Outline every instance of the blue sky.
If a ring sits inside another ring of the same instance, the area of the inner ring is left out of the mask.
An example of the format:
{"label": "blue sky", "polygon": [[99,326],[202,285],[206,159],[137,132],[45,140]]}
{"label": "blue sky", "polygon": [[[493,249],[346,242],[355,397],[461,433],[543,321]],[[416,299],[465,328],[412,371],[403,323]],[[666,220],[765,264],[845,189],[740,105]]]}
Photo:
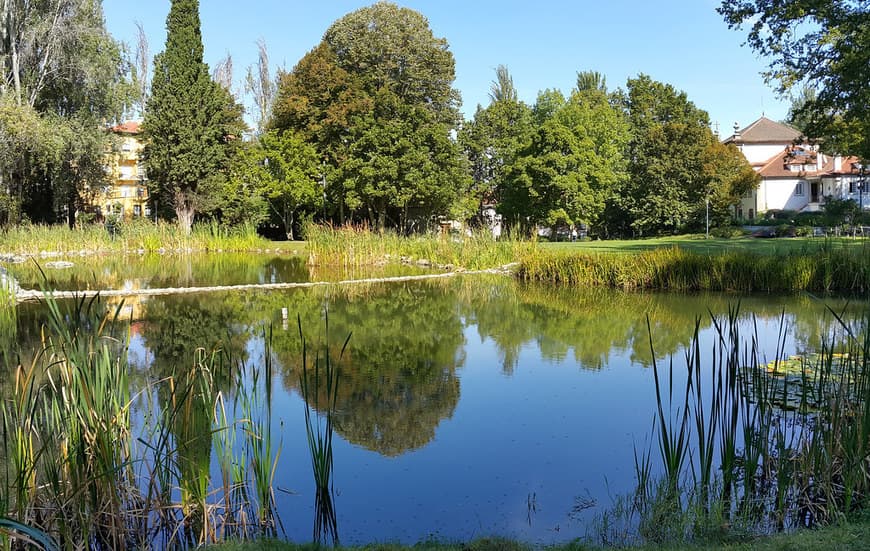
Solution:
{"label": "blue sky", "polygon": [[[744,45],[745,32],[729,30],[715,10],[718,0],[463,0],[404,0],[397,3],[425,14],[435,35],[446,38],[457,62],[455,87],[461,92],[465,116],[472,117],[477,104],[488,104],[488,90],[498,64],[508,65],[521,99],[532,104],[540,90],[553,87],[568,93],[579,70],[595,70],[604,74],[611,89],[625,85],[626,79],[642,72],[684,91],[696,105],[708,111],[724,136],[730,134],[734,121],[744,126],[763,114],[777,121],[786,117],[788,102],[779,100],[760,74],[767,64]],[[229,52],[233,58],[237,82],[241,82],[245,68],[256,61],[258,39],[265,39],[273,65],[289,68],[318,43],[327,27],[339,17],[372,2],[348,0],[200,0],[205,59],[212,66]],[[152,55],[163,50],[170,0],[103,0],[108,29],[116,38],[133,44],[136,20],[142,23],[148,35]]]}

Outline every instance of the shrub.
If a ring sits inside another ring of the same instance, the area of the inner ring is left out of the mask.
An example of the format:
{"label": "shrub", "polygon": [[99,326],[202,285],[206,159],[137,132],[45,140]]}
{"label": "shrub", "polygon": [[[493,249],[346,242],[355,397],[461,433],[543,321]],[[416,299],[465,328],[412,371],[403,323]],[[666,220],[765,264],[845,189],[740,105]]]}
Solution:
{"label": "shrub", "polygon": [[749,233],[741,227],[733,226],[723,226],[710,229],[710,232],[714,237],[728,239],[742,237]]}

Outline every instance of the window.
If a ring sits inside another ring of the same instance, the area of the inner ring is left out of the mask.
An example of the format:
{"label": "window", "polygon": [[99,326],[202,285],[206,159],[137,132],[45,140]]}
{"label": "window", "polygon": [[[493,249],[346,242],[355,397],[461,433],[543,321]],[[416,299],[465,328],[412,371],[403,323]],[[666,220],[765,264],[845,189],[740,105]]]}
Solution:
{"label": "window", "polygon": [[804,196],[805,194],[805,190],[804,183],[805,182],[801,181],[796,184],[794,194],[796,196]]}
{"label": "window", "polygon": [[860,181],[854,180],[850,180],[849,185],[849,193],[851,194],[858,193],[863,190],[862,189],[862,185]]}
{"label": "window", "polygon": [[133,205],[133,212],[134,216],[139,217],[141,216],[141,206],[139,205]]}
{"label": "window", "polygon": [[748,211],[748,216],[750,220],[753,220],[754,218],[754,214],[753,209],[750,208]]}

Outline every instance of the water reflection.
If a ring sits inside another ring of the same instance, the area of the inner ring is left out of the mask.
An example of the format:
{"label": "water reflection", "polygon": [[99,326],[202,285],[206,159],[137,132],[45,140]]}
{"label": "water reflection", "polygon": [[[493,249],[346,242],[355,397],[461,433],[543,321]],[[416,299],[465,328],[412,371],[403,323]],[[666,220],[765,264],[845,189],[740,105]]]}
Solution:
{"label": "water reflection", "polygon": [[[787,353],[813,352],[838,323],[826,310],[828,304],[847,320],[859,319],[864,305],[805,297],[735,297],[724,295],[637,294],[601,289],[566,289],[520,284],[506,277],[473,277],[444,281],[150,298],[128,310],[134,321],[131,357],[136,358],[133,385],[196,366],[195,347],[220,348],[232,356],[250,362],[263,355],[262,326],[274,327],[269,357],[274,360],[277,412],[285,425],[272,425],[284,440],[277,485],[304,493],[312,475],[304,443],[303,405],[324,414],[325,396],[316,393],[302,401],[302,350],[295,321],[297,316],[313,346],[323,346],[325,313],[329,310],[330,354],[337,355],[343,338],[353,333],[342,370],[333,413],[341,510],[334,522],[342,524],[343,544],[385,539],[415,542],[430,534],[433,526],[450,526],[438,536],[463,540],[484,531],[541,542],[583,535],[582,520],[590,505],[610,503],[605,476],[614,492],[631,487],[631,446],[649,431],[653,395],[648,367],[652,362],[646,320],[649,316],[656,358],[680,357],[700,317],[702,334],[710,336],[710,313],[721,316],[739,300],[742,322],[750,326],[755,319],[763,346],[774,347],[781,315],[788,324]],[[214,462],[212,451],[192,434],[204,430],[212,412],[194,409],[173,428],[173,438],[194,440],[182,454],[194,480]],[[240,278],[281,279],[297,264],[280,257],[251,270],[228,261],[213,273],[238,271]],[[25,351],[39,340],[40,311],[35,304],[19,309],[17,336]],[[284,518],[304,517],[304,529],[287,527],[293,540],[311,537],[310,515],[297,513],[300,507],[316,512],[316,492],[310,502],[281,497]],[[232,398],[239,389],[230,375],[216,377],[215,387]],[[183,279],[190,267],[178,267],[166,281]],[[0,395],[10,396],[13,382],[0,379]],[[165,409],[173,402],[170,392],[156,396]],[[203,282],[203,268],[192,267],[191,278]],[[282,308],[288,312],[287,330],[282,330]],[[196,487],[185,489],[195,499]]]}

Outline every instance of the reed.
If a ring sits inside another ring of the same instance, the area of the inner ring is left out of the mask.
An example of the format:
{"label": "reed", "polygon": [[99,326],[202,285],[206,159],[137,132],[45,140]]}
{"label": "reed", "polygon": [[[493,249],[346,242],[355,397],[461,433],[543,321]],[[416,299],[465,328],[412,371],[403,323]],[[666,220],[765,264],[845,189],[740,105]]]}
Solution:
{"label": "reed", "polygon": [[[239,406],[249,415],[241,421],[228,425],[223,390],[228,373],[238,373],[242,368],[220,351],[197,350],[192,365],[178,365],[168,376],[150,383],[136,395],[132,393],[127,358],[128,327],[117,321],[117,310],[107,313],[99,300],[80,299],[62,307],[49,293],[46,297],[47,321],[42,332],[42,343],[29,365],[7,365],[15,380],[15,392],[0,403],[4,468],[0,482],[0,531],[22,541],[43,533],[62,548],[116,549],[162,547],[188,548],[225,539],[275,535],[276,517],[271,487],[277,456],[267,438],[271,393],[252,376]],[[213,479],[210,472],[212,449],[216,450],[221,476]],[[140,403],[135,419],[131,411],[133,403]],[[267,378],[271,378],[271,363],[266,361]],[[251,363],[248,372],[261,369]]]}
{"label": "reed", "polygon": [[[302,331],[301,319],[297,317],[297,322],[302,349],[302,367],[301,390],[305,405],[305,424],[315,486],[315,516],[313,532],[313,540],[318,544],[329,538],[335,546],[339,541],[336,512],[334,502],[334,488],[332,484],[333,460],[333,445],[334,417],[336,413],[339,382],[339,368],[329,354],[328,315],[326,321],[326,334],[323,352],[317,351],[312,367],[309,367],[307,342]],[[350,333],[346,338],[339,354],[338,362],[340,363],[351,337]],[[321,395],[325,396],[325,403],[321,402]]]}
{"label": "reed", "polygon": [[224,227],[212,221],[196,224],[190,234],[183,233],[177,226],[164,222],[153,222],[146,220],[121,221],[111,232],[101,225],[82,225],[72,229],[62,225],[22,225],[0,231],[0,252],[10,254],[37,255],[42,253],[83,254],[173,251],[252,251],[274,248],[274,244],[258,235],[254,226],[244,225],[234,228]]}
{"label": "reed", "polygon": [[631,289],[656,289],[682,291],[786,292],[802,291],[858,294],[870,291],[870,257],[864,249],[830,244],[813,251],[791,250],[766,254],[760,254],[744,250],[708,254],[689,251],[676,247],[629,253],[571,253],[555,250],[532,249],[521,255],[518,276],[522,279],[582,286],[601,286]]}
{"label": "reed", "polygon": [[12,288],[4,284],[6,280],[0,277],[0,363],[4,363],[4,359],[11,353],[15,346],[18,325],[16,297]]}
{"label": "reed", "polygon": [[660,473],[653,473],[648,453],[635,451],[637,486],[632,507],[622,511],[635,516],[640,535],[650,542],[697,539],[782,530],[790,526],[813,526],[829,522],[870,506],[870,317],[851,327],[832,311],[841,329],[825,341],[819,353],[797,359],[786,358],[783,353],[788,327],[782,317],[776,355],[770,362],[760,356],[757,333],[744,338],[739,334],[739,305],[720,318],[713,315],[714,342],[708,356],[702,359],[698,326],[685,356],[684,368],[674,389],[674,359],[665,382],[653,362],[657,408],[653,437],[658,441]]}
{"label": "reed", "polygon": [[479,232],[468,235],[420,235],[402,236],[390,231],[376,232],[366,227],[338,227],[311,225],[306,228],[310,263],[314,265],[356,267],[394,262],[409,262],[446,267],[473,269],[483,269],[499,267],[515,261],[520,252],[536,247],[536,243],[515,241],[508,239],[496,240],[487,232]]}

